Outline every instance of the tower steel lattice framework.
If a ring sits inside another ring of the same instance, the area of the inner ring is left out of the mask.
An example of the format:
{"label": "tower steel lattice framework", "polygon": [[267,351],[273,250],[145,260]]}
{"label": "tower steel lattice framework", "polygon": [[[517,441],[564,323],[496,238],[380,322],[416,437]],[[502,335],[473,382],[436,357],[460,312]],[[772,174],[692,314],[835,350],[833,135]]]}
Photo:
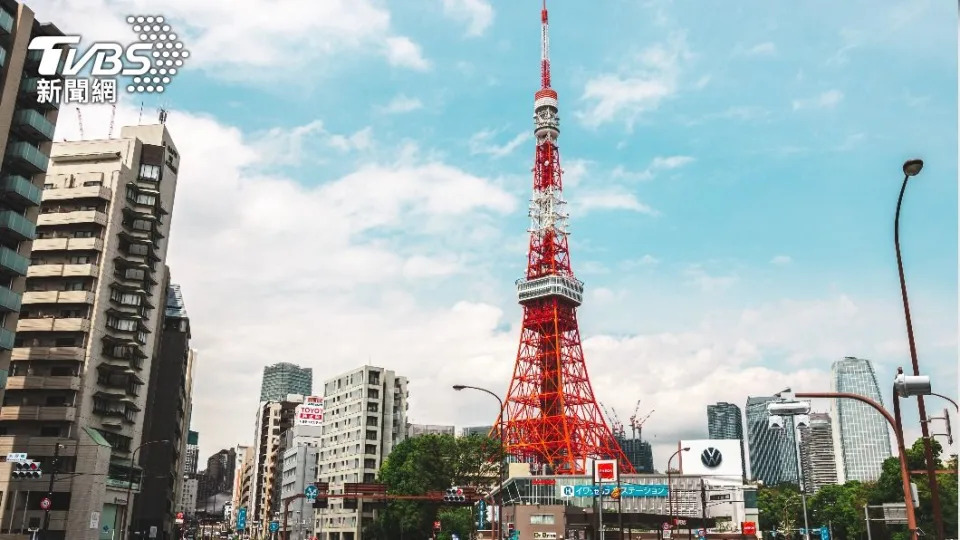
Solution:
{"label": "tower steel lattice framework", "polygon": [[534,132],[536,139],[535,161],[533,169],[533,193],[529,213],[531,219],[530,238],[526,277],[517,281],[519,303],[523,306],[522,330],[515,368],[504,405],[494,431],[503,440],[507,454],[519,461],[549,466],[554,474],[587,474],[592,459],[618,459],[622,472],[635,472],[604,419],[590,383],[584,359],[575,310],[582,303],[583,283],[574,276],[569,255],[566,204],[562,196],[562,173],[557,142],[559,134],[558,94],[551,88],[547,8],[544,0],[541,16],[541,87],[535,94]]}

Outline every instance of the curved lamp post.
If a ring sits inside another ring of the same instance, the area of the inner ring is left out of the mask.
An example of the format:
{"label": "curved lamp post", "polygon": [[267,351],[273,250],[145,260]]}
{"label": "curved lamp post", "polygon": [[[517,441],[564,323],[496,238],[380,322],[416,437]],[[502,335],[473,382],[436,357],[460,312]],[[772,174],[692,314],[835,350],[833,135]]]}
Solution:
{"label": "curved lamp post", "polygon": [[671,455],[668,460],[667,474],[668,478],[668,497],[669,513],[670,525],[672,528],[674,524],[673,511],[673,500],[672,477],[672,460],[682,452],[689,451],[691,447],[680,448]]}
{"label": "curved lamp post", "polygon": [[[906,285],[899,238],[899,227],[902,202],[909,179],[919,174],[923,167],[923,161],[919,159],[913,159],[905,162],[902,167],[904,177],[897,203],[894,224],[894,239],[900,286],[913,373],[914,376],[919,376],[920,372]],[[918,395],[917,400],[928,480],[930,488],[934,519],[937,529],[937,538],[941,540],[945,538],[940,498],[929,430],[928,426],[924,400],[922,395]]]}
{"label": "curved lamp post", "polygon": [[456,384],[452,388],[457,391],[461,391],[465,389],[470,389],[479,391],[491,395],[498,401],[500,408],[498,417],[499,421],[498,424],[499,438],[498,436],[500,454],[498,458],[499,463],[498,472],[498,493],[497,540],[503,538],[503,495],[502,491],[504,482],[504,460],[505,458],[503,421],[504,405],[503,400],[495,393],[487,389],[473,386]]}
{"label": "curved lamp post", "polygon": [[128,468],[127,477],[126,501],[121,526],[121,534],[120,539],[125,540],[127,536],[127,532],[128,516],[132,508],[131,494],[132,490],[132,480],[134,463],[137,453],[143,448],[149,445],[165,443],[166,444],[171,442],[168,440],[156,440],[143,443],[132,451]]}

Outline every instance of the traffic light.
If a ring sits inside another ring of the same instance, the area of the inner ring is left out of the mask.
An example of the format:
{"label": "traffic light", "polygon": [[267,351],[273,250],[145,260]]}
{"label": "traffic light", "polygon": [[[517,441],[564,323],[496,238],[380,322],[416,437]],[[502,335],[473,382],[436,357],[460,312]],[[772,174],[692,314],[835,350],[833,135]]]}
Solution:
{"label": "traffic light", "polygon": [[23,461],[15,464],[12,474],[12,478],[17,479],[39,479],[42,475],[39,464],[32,460],[30,461]]}
{"label": "traffic light", "polygon": [[444,502],[458,504],[465,504],[467,499],[462,488],[456,487],[451,487],[446,490],[443,499]]}

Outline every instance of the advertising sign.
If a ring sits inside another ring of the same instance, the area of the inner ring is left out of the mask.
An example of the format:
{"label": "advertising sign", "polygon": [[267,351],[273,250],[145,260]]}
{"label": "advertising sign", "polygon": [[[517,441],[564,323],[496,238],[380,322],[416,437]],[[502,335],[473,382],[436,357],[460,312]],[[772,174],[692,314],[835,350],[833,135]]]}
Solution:
{"label": "advertising sign", "polygon": [[744,535],[756,535],[756,522],[742,522],[742,530]]}
{"label": "advertising sign", "polygon": [[594,463],[594,482],[599,483],[616,483],[618,479],[618,462],[615,460],[596,460]]}
{"label": "advertising sign", "polygon": [[680,467],[682,474],[689,475],[695,475],[729,477],[741,477],[743,473],[743,461],[741,441],[736,439],[727,440],[691,440],[681,441],[681,446],[690,448],[688,452],[683,452]]}
{"label": "advertising sign", "polygon": [[323,398],[318,396],[308,396],[302,405],[297,406],[295,412],[295,425],[318,426],[322,425],[323,415],[324,415]]}

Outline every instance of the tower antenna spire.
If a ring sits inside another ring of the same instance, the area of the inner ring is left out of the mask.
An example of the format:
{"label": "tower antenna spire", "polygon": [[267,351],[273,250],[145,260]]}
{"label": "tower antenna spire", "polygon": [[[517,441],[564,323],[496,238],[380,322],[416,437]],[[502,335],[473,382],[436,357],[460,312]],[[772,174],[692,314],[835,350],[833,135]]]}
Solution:
{"label": "tower antenna spire", "polygon": [[548,13],[546,0],[543,0],[543,4],[541,14],[541,82],[542,88],[550,88],[551,84],[549,53],[549,32]]}

